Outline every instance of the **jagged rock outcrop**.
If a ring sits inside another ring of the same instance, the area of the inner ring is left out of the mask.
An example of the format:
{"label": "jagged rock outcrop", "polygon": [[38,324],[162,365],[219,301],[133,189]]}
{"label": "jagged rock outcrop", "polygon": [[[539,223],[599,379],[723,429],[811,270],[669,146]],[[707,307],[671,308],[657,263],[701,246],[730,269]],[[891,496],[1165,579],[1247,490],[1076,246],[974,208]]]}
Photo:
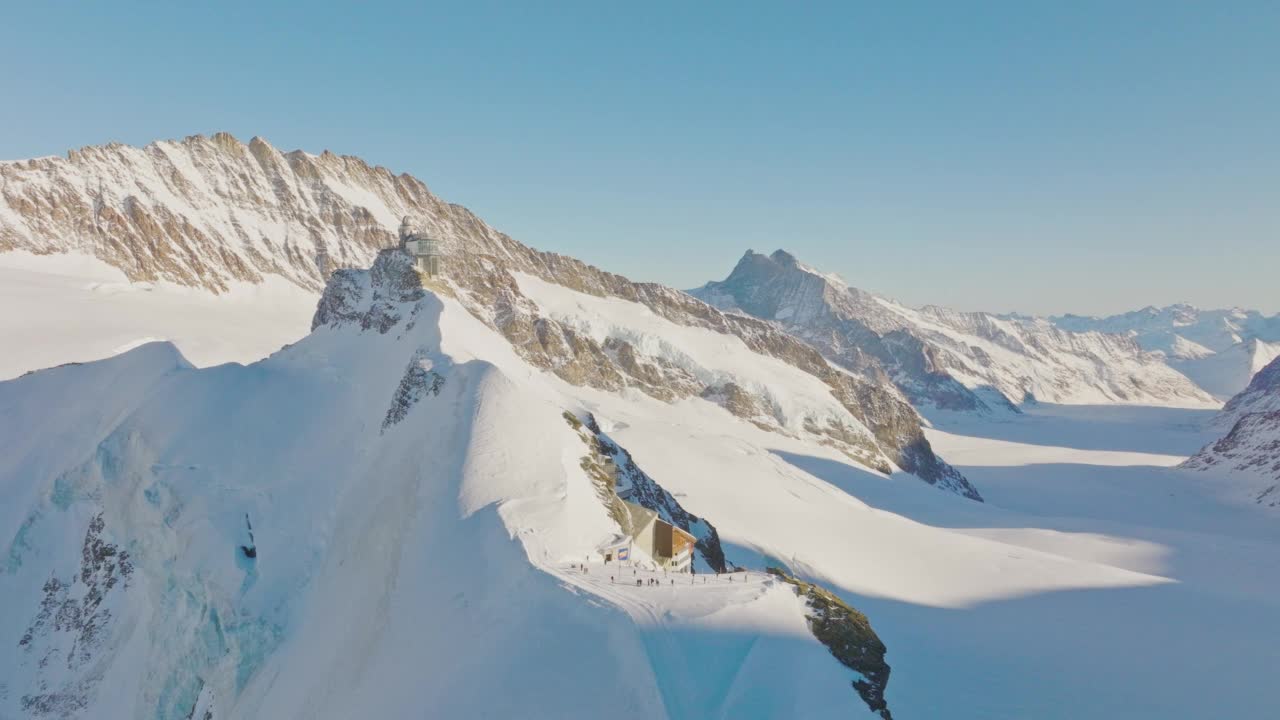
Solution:
{"label": "jagged rock outcrop", "polygon": [[793,586],[797,594],[804,598],[808,609],[807,619],[811,631],[842,664],[860,675],[851,684],[869,708],[884,720],[893,720],[884,696],[890,673],[890,667],[884,659],[887,649],[873,629],[865,615],[850,606],[829,590],[812,583],[805,582],[776,567],[769,567],[768,572],[774,577]]}
{"label": "jagged rock outcrop", "polygon": [[733,565],[727,561],[716,528],[708,521],[686,511],[674,497],[636,464],[630,453],[615,442],[601,429],[594,415],[587,413],[584,421],[566,411],[564,417],[571,427],[578,431],[589,450],[582,462],[582,467],[597,484],[600,498],[610,510],[611,515],[625,528],[628,522],[626,509],[622,504],[623,495],[629,501],[656,512],[661,519],[688,532],[696,538],[695,553],[716,572],[725,572],[733,569]]}
{"label": "jagged rock outcrop", "polygon": [[429,396],[438,396],[445,383],[445,378],[437,372],[431,359],[426,351],[420,348],[412,357],[398,386],[382,425],[384,431],[403,420],[417,403]]}
{"label": "jagged rock outcrop", "polygon": [[[113,620],[111,602],[118,593],[127,589],[133,568],[127,551],[104,539],[105,522],[100,512],[91,519],[83,541],[80,568],[67,579],[53,573],[45,583],[39,610],[18,643],[18,651],[35,662],[42,673],[52,663],[65,666],[68,671],[79,672],[91,664],[105,634],[110,632]],[[33,717],[65,717],[84,711],[100,677],[87,673],[63,685],[41,681],[41,692],[24,695],[21,699],[22,708]]]}
{"label": "jagged rock outcrop", "polygon": [[[754,352],[777,358],[821,379],[874,439],[825,423],[812,431],[860,462],[888,471],[890,462],[935,484],[978,497],[961,475],[936,457],[922,433],[919,416],[872,359],[848,372],[833,367],[817,350],[758,319],[724,313],[685,293],[652,283],[637,283],[562,255],[536,251],[495,230],[465,208],[438,200],[419,180],[345,156],[278,151],[258,137],[246,144],[225,133],[134,147],[115,144],[72,151],[67,157],[0,163],[0,250],[23,249],[38,253],[87,252],[118,267],[134,280],[164,280],[220,292],[236,281],[256,282],[273,273],[304,287],[324,290],[313,325],[355,321],[363,328],[387,333],[400,321],[396,303],[412,301],[421,288],[405,255],[394,249],[401,219],[410,215],[421,232],[439,240],[446,257],[444,280],[436,290],[455,294],[475,315],[500,331],[526,360],[575,384],[610,390],[634,387],[665,402],[701,395],[708,387],[657,357],[644,356],[620,337],[601,343],[543,314],[520,291],[515,275],[521,272],[589,295],[617,297],[640,303],[670,321],[739,337]],[[330,280],[321,276],[321,254],[336,269]],[[370,274],[348,270],[373,264]]]}
{"label": "jagged rock outcrop", "polygon": [[1131,338],[1097,333],[1067,333],[1045,320],[960,312],[934,306],[911,309],[850,286],[835,277],[805,266],[781,249],[768,256],[748,251],[724,281],[707,283],[692,294],[718,307],[767,320],[820,349],[828,359],[861,374],[878,363],[917,406],[964,411],[1016,410],[1017,405],[1031,399],[1056,402],[1138,402],[1206,405],[1214,400],[1179,373],[1166,366],[1160,356],[1143,351]]}
{"label": "jagged rock outcrop", "polygon": [[[759,398],[750,399],[745,390],[705,383],[660,357],[644,355],[621,338],[598,341],[555,319],[544,316],[539,306],[521,292],[511,267],[551,282],[639,302],[671,321],[740,337],[752,352],[779,359],[823,381],[847,418],[807,424],[804,429],[815,441],[828,444],[861,463],[888,473],[895,465],[939,487],[979,501],[980,495],[959,472],[935,455],[923,433],[919,416],[875,367],[870,378],[843,371],[831,365],[814,348],[757,319],[725,314],[687,295],[662,286],[634,283],[569,258],[534,251],[507,239],[505,264],[471,253],[452,256],[441,289],[454,295],[479,319],[502,333],[525,360],[574,384],[614,391],[630,386],[665,402],[698,395],[717,402],[767,431],[790,432],[758,409],[765,407]],[[408,256],[398,250],[382,250],[369,270],[340,270],[331,277],[313,318],[313,326],[356,324],[363,330],[388,333],[417,312],[424,290]]]}

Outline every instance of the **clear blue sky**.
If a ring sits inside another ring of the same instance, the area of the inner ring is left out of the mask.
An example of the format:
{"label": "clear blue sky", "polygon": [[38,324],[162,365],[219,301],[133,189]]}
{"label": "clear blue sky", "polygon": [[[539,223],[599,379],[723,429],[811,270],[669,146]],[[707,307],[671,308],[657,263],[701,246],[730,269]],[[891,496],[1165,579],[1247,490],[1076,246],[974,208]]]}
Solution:
{"label": "clear blue sky", "polygon": [[860,286],[910,303],[1031,312],[1107,312],[1185,300],[1204,306],[1244,305],[1280,311],[1280,2],[907,2],[807,4],[781,3],[456,3],[421,9],[417,3],[344,6],[317,1],[288,8],[229,3],[9,3],[0,27],[0,159],[29,157],[112,140],[132,143],[226,130],[244,139],[260,134],[282,149],[333,150],[418,175],[440,196],[467,206],[525,243],[575,256],[634,277],[688,288],[724,276],[744,251],[783,248]]}

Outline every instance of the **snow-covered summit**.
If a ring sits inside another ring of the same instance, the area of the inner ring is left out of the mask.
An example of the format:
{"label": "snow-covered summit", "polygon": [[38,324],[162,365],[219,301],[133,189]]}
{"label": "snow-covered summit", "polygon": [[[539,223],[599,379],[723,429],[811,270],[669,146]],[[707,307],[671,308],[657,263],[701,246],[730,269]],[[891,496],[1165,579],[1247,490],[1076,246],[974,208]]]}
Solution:
{"label": "snow-covered summit", "polygon": [[1185,303],[1163,307],[1147,307],[1136,311],[1105,317],[1067,315],[1050,318],[1056,326],[1073,331],[1098,331],[1128,335],[1146,350],[1164,353],[1169,365],[1187,376],[1200,387],[1221,400],[1229,398],[1242,390],[1259,370],[1280,353],[1280,315],[1267,316],[1257,311],[1240,308],[1204,310]]}
{"label": "snow-covered summit", "polygon": [[[1135,450],[1165,446],[1170,428],[1072,421],[1060,438],[1040,409],[999,429],[1029,433],[1027,442],[929,432],[994,489],[991,503],[970,502],[968,481],[934,454],[917,416],[874,359],[848,372],[766,320],[716,309],[670,288],[640,283],[513,242],[458,207],[441,203],[415,216],[449,251],[441,275],[424,278],[398,249],[368,248],[368,266],[337,260],[299,340],[258,362],[196,368],[168,343],[145,343],[106,360],[36,371],[0,387],[0,716],[181,718],[474,716],[660,718],[749,717],[955,717],[1156,717],[1223,712],[1242,718],[1262,706],[1276,648],[1255,630],[1275,615],[1271,536],[1205,505],[1164,467],[1182,458]],[[626,569],[602,561],[624,530],[615,511],[619,492],[698,539],[695,577],[665,575],[640,553]],[[1216,642],[1234,650],[1185,684],[1187,650]],[[215,271],[244,248],[233,242],[200,260]],[[753,569],[724,577],[706,571],[731,565]]]}
{"label": "snow-covered summit", "polygon": [[225,132],[208,137],[196,134],[179,141],[159,141],[140,148],[115,143],[72,150],[66,156],[0,163],[0,251],[19,249],[41,254],[73,252],[94,256],[122,270],[132,280],[163,280],[223,292],[235,281],[259,282],[264,276],[277,275],[316,291],[323,285],[319,260],[323,254],[332,267],[367,267],[377,249],[394,245],[396,227],[404,215],[445,216],[467,224],[475,219],[454,213],[415,178],[326,151],[316,156],[302,151],[282,152],[258,136],[244,143]]}
{"label": "snow-covered summit", "polygon": [[[245,144],[226,133],[132,147],[116,144],[71,151],[67,157],[2,164],[3,202],[0,206],[0,250],[90,254],[121,269],[131,280],[162,280],[221,292],[236,282],[258,282],[274,274],[305,288],[322,288],[327,272],[371,264],[380,249],[398,246],[397,229],[407,216],[419,231],[437,240],[445,256],[447,283],[465,304],[502,333],[526,359],[576,384],[614,391],[633,388],[669,403],[690,396],[718,399],[746,420],[784,432],[824,438],[863,462],[890,472],[895,466],[974,497],[978,494],[929,448],[916,413],[892,385],[874,372],[850,373],[834,369],[817,352],[765,323],[721,312],[668,287],[632,282],[568,257],[535,251],[492,228],[465,208],[438,200],[418,179],[333,153],[280,152],[259,137]],[[841,411],[787,415],[762,383],[743,385],[731,377],[672,362],[661,341],[645,340],[624,329],[586,336],[571,322],[547,317],[525,296],[515,278],[520,273],[579,292],[638,303],[672,323],[735,336],[751,350],[790,365],[825,385]]]}
{"label": "snow-covered summit", "polygon": [[1267,316],[1255,310],[1236,308],[1203,310],[1185,302],[1164,307],[1149,306],[1140,310],[1104,317],[1074,315],[1070,314],[1049,318],[1055,325],[1074,332],[1095,331],[1132,335],[1144,349],[1164,352],[1174,358],[1196,357],[1206,349],[1212,352],[1220,352],[1246,340],[1257,338],[1269,342],[1280,342],[1280,316]]}
{"label": "snow-covered summit", "polygon": [[[810,630],[806,601],[788,585],[751,572],[700,586],[652,571],[639,547],[633,570],[666,587],[642,589],[609,582],[597,549],[620,532],[588,464],[598,447],[564,419],[587,408],[606,417],[680,416],[644,394],[630,400],[571,384],[527,362],[498,331],[476,316],[447,288],[424,289],[407,255],[384,251],[370,270],[341,270],[330,283],[309,336],[256,364],[194,369],[169,344],[153,343],[104,361],[40,371],[0,385],[0,516],[6,544],[1,579],[0,715],[7,717],[191,717],[201,718],[410,716],[428,706],[441,716],[672,717],[800,712],[812,717],[843,717],[882,709],[889,668],[880,661],[868,677],[835,657]],[[688,664],[685,647],[714,643],[727,625],[753,649]],[[715,534],[709,517],[692,517],[649,475],[643,475],[651,494],[698,532]],[[743,523],[722,511],[742,563]],[[570,572],[587,558],[598,581]],[[760,551],[791,557],[761,534]],[[867,649],[882,656],[885,648],[869,632]],[[720,411],[722,429],[742,424]],[[740,476],[704,478],[712,484],[743,480]],[[502,678],[501,691],[475,678]],[[698,570],[710,569],[699,546]]]}
{"label": "snow-covered summit", "polygon": [[771,321],[822,350],[832,360],[853,370],[866,367],[872,357],[886,368],[897,385],[918,404],[946,409],[981,410],[1013,407],[1029,399],[1066,403],[1121,402],[1201,406],[1213,403],[1213,399],[1129,338],[1095,332],[1065,332],[1044,319],[1005,317],[984,313],[966,313],[935,306],[913,309],[853,287],[804,266],[789,253],[780,250],[768,256],[749,251],[724,281],[710,283],[692,293],[714,305]]}
{"label": "snow-covered summit", "polygon": [[1257,374],[1274,359],[1280,356],[1280,342],[1268,342],[1253,336],[1217,352],[1204,353],[1200,352],[1185,353],[1181,356],[1170,357],[1167,362],[1201,387],[1219,399],[1228,399],[1241,392]]}

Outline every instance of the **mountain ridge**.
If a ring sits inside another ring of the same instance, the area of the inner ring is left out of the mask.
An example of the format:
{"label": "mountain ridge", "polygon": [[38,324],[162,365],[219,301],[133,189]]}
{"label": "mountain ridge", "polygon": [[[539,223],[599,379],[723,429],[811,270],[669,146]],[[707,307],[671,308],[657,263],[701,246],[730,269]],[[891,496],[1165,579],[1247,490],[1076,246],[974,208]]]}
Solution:
{"label": "mountain ridge", "polygon": [[1212,427],[1226,430],[1226,435],[1208,444],[1181,464],[1183,468],[1214,474],[1219,483],[1231,489],[1242,489],[1248,498],[1258,504],[1273,508],[1280,507],[1280,357],[1276,357],[1255,374],[1246,388],[1230,399],[1210,423]]}
{"label": "mountain ridge", "polygon": [[1211,404],[1214,400],[1127,337],[1096,333],[1070,334],[1041,319],[1016,319],[983,313],[965,313],[933,305],[914,310],[848,285],[839,279],[804,265],[791,254],[780,249],[768,257],[749,250],[725,280],[711,282],[690,292],[713,304],[773,322],[820,349],[835,362],[853,370],[867,365],[869,355],[886,367],[900,389],[919,405],[945,410],[989,412],[996,409],[1013,410],[1027,399],[1054,402],[1139,402]]}
{"label": "mountain ridge", "polygon": [[[684,293],[653,283],[637,283],[566,256],[534,250],[499,232],[464,207],[442,201],[410,174],[397,175],[351,156],[279,151],[259,137],[245,144],[225,132],[135,147],[118,144],[74,150],[66,158],[1,164],[0,247],[41,253],[74,251],[92,254],[124,271],[132,279],[162,279],[220,293],[233,281],[260,281],[265,274],[277,274],[303,287],[326,289],[320,307],[330,301],[329,269],[374,266],[381,251],[399,246],[397,231],[403,217],[412,218],[419,231],[437,239],[448,258],[447,283],[471,311],[502,333],[527,360],[572,383],[616,391],[630,386],[668,403],[693,395],[723,398],[724,380],[707,375],[691,378],[686,370],[646,353],[622,336],[587,337],[556,319],[545,317],[523,294],[514,273],[525,273],[579,292],[637,302],[673,322],[739,337],[752,351],[780,359],[823,381],[844,410],[796,427],[757,416],[780,432],[802,433],[839,446],[858,461],[889,473],[896,466],[974,499],[981,497],[961,475],[933,454],[914,409],[874,364],[854,373],[834,369],[818,352],[765,323],[722,313]],[[726,403],[725,407],[742,410],[750,404]],[[354,277],[337,270],[338,283]]]}
{"label": "mountain ridge", "polygon": [[1123,334],[1131,333],[1145,349],[1163,351],[1177,357],[1176,341],[1180,339],[1219,352],[1244,340],[1259,338],[1269,342],[1280,341],[1280,314],[1268,316],[1259,311],[1239,307],[1212,309],[1203,309],[1189,303],[1176,303],[1165,306],[1149,305],[1138,310],[1102,316],[1068,314],[1049,316],[1049,320],[1062,328],[1074,331],[1093,330]]}

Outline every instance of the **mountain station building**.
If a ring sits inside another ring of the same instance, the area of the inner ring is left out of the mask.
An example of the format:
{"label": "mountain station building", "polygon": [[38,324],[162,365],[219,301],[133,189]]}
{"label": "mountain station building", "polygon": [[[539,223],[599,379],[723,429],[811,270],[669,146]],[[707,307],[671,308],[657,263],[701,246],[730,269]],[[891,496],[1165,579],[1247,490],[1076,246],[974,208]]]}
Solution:
{"label": "mountain station building", "polygon": [[627,533],[600,549],[606,561],[636,560],[634,553],[649,556],[658,566],[679,572],[687,571],[691,566],[696,538],[686,531],[662,519],[657,512],[628,501],[622,501],[627,515],[623,530]]}

